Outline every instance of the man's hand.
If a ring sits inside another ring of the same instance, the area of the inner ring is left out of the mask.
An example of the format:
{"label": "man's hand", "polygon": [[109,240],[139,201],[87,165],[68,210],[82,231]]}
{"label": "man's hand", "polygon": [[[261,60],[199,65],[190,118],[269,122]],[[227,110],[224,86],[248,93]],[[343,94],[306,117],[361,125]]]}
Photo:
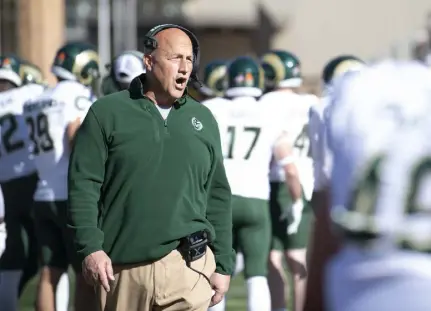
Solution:
{"label": "man's hand", "polygon": [[214,293],[211,299],[210,306],[211,307],[217,304],[222,301],[223,298],[227,291],[228,291],[231,277],[228,275],[224,275],[217,273],[213,273],[210,279],[210,284],[212,288],[214,291]]}
{"label": "man's hand", "polygon": [[82,263],[82,272],[85,279],[90,285],[94,285],[101,284],[108,293],[110,291],[110,287],[109,282],[115,280],[113,272],[112,264],[110,259],[104,251],[97,251],[85,257]]}
{"label": "man's hand", "polygon": [[289,221],[289,224],[286,231],[288,235],[297,233],[302,217],[302,215],[304,207],[304,203],[302,199],[297,199],[289,208],[285,208],[281,216],[280,215],[280,220],[285,220],[285,219]]}

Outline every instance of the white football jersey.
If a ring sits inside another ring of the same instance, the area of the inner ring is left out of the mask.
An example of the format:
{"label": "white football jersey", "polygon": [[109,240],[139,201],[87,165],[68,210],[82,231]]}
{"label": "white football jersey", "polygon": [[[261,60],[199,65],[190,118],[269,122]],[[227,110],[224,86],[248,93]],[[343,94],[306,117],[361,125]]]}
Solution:
{"label": "white football jersey", "polygon": [[310,108],[309,115],[308,135],[310,142],[310,152],[313,164],[314,188],[315,191],[319,191],[324,189],[328,186],[332,169],[332,153],[329,149],[327,141],[327,122],[325,121],[330,101],[329,96],[325,96],[318,102]]}
{"label": "white football jersey", "polygon": [[[271,102],[278,103],[278,106],[283,105],[287,111],[285,123],[292,125],[290,127],[292,139],[293,150],[300,179],[306,199],[310,201],[313,190],[313,165],[310,150],[310,141],[308,136],[309,116],[309,110],[311,106],[315,104],[318,99],[315,95],[300,95],[292,92],[280,91],[276,91],[265,94],[260,101],[266,103]],[[270,180],[276,182],[285,182],[285,176],[283,168],[275,162],[272,162],[270,170]],[[279,112],[273,111],[274,115]]]}
{"label": "white football jersey", "polygon": [[58,83],[55,87],[46,91],[39,97],[25,104],[24,109],[25,116],[29,120],[30,132],[35,143],[33,152],[36,166],[39,174],[39,182],[34,197],[35,201],[44,201],[67,200],[67,175],[70,152],[70,148],[66,131],[69,124],[73,122],[78,118],[82,121],[91,105],[93,100],[91,90],[79,83],[74,81],[63,81]]}
{"label": "white football jersey", "polygon": [[5,214],[5,210],[4,201],[3,193],[1,189],[1,186],[0,189],[0,218],[4,218]]}
{"label": "white football jersey", "polygon": [[420,64],[411,62],[391,62],[387,61],[370,67],[357,75],[351,77],[335,88],[328,121],[329,125],[328,140],[334,157],[332,179],[332,217],[346,235],[341,251],[332,257],[326,269],[325,287],[329,309],[338,311],[351,310],[427,310],[430,304],[429,289],[431,282],[431,139],[431,72]]}
{"label": "white football jersey", "polygon": [[6,243],[6,236],[7,238],[6,230],[6,226],[4,221],[5,213],[4,199],[3,194],[1,188],[0,189],[0,218],[3,218],[3,222],[0,223],[0,257],[1,257],[5,249]]}
{"label": "white football jersey", "polygon": [[283,133],[287,131],[285,112],[281,109],[272,108],[252,97],[239,97],[231,100],[220,98],[211,99],[203,103],[211,110],[218,123],[220,131],[223,155],[226,172],[232,193],[238,196],[268,200],[270,191],[269,186],[269,167],[273,152],[274,145],[276,141]]}
{"label": "white football jersey", "polygon": [[28,175],[36,171],[34,163],[31,156],[31,144],[25,118],[23,115],[23,106],[25,102],[42,94],[44,87],[36,84],[30,84],[24,86],[6,91],[0,93],[0,182],[4,182]]}
{"label": "white football jersey", "polygon": [[329,117],[328,139],[334,157],[333,164],[331,189],[332,193],[332,215],[335,222],[340,224],[346,233],[363,233],[385,237],[385,243],[390,242],[403,248],[431,251],[431,144],[429,139],[431,132],[431,73],[428,68],[414,62],[397,62],[387,61],[375,65],[344,80],[334,91]]}

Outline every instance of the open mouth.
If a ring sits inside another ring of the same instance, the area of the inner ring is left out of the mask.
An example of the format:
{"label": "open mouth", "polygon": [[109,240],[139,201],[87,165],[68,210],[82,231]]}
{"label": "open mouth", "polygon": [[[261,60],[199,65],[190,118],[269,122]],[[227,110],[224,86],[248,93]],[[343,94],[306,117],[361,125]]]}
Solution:
{"label": "open mouth", "polygon": [[178,78],[174,81],[176,82],[176,86],[179,88],[185,88],[187,81],[187,79],[182,77],[180,78]]}

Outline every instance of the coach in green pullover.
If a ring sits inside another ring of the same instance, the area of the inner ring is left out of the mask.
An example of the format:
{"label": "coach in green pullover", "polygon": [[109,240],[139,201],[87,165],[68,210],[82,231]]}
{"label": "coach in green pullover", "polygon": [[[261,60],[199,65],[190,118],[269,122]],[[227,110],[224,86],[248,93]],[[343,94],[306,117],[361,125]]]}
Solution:
{"label": "coach in green pullover", "polygon": [[[232,248],[232,216],[230,204],[231,193],[224,170],[218,126],[210,111],[187,95],[186,87],[199,53],[198,41],[188,30],[174,25],[165,25],[153,29],[148,38],[156,43],[144,56],[147,72],[133,80],[129,89],[103,97],[93,104],[76,135],[69,167],[69,223],[77,255],[83,262],[83,273],[87,280],[97,286],[101,310],[153,310],[154,306],[176,305],[175,310],[207,310],[208,306],[219,302],[227,290],[234,265],[234,252]],[[185,236],[204,231],[208,233],[209,243],[204,256],[187,265],[177,247]]]}

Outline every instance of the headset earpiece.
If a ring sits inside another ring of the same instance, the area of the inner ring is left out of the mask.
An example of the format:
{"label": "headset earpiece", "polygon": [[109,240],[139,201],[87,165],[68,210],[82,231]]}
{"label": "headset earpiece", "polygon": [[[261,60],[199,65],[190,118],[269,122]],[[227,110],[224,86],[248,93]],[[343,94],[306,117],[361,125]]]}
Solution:
{"label": "headset earpiece", "polygon": [[157,47],[158,46],[157,41],[153,36],[149,36],[147,34],[144,38],[144,52],[146,53],[150,53],[154,51]]}

